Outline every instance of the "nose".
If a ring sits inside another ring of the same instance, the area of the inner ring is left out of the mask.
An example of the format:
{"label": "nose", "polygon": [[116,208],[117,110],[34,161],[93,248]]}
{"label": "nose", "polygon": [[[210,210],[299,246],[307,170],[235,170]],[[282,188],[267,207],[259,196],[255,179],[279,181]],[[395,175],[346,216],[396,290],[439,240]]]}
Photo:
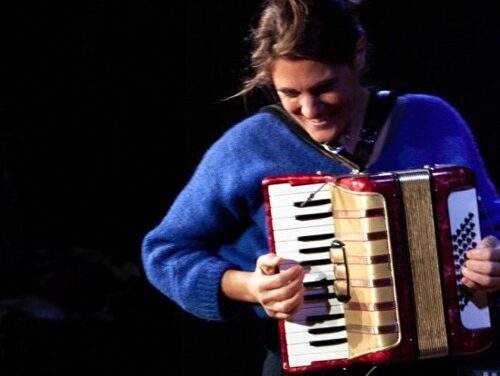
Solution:
{"label": "nose", "polygon": [[302,98],[300,105],[301,105],[301,113],[305,118],[312,119],[319,117],[322,110],[323,105],[320,98],[314,95],[307,95]]}

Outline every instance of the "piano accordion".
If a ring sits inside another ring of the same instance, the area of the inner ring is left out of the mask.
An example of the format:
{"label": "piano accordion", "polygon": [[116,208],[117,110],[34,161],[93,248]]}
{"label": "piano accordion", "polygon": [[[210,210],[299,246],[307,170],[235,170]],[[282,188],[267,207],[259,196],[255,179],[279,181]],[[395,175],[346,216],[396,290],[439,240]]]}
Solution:
{"label": "piano accordion", "polygon": [[373,174],[356,174],[340,176],[312,175],[275,176],[264,179],[263,184],[270,249],[287,260],[280,268],[287,268],[287,262],[302,264],[306,270],[304,303],[291,320],[278,320],[283,367],[288,373],[303,373],[348,366],[357,363],[377,364],[480,352],[491,345],[492,333],[487,294],[470,290],[462,285],[460,269],[465,260],[465,252],[475,247],[481,239],[475,178],[471,170],[458,166],[436,166],[419,169]]}

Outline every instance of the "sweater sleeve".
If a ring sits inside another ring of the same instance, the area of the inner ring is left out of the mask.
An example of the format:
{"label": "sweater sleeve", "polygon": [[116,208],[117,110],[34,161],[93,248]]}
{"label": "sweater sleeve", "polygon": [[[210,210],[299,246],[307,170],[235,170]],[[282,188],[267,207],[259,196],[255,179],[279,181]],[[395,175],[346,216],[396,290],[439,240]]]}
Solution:
{"label": "sweater sleeve", "polygon": [[242,205],[238,187],[235,182],[238,178],[237,174],[229,162],[227,157],[230,151],[225,147],[212,148],[207,152],[188,183],[178,196],[159,225],[148,233],[143,240],[142,251],[143,264],[147,278],[155,287],[185,310],[198,317],[209,320],[224,320],[231,316],[230,302],[224,300],[220,290],[220,283],[223,273],[229,269],[240,269],[236,265],[221,257],[221,250],[232,246],[236,226],[244,226],[239,214],[243,209],[237,206]]}

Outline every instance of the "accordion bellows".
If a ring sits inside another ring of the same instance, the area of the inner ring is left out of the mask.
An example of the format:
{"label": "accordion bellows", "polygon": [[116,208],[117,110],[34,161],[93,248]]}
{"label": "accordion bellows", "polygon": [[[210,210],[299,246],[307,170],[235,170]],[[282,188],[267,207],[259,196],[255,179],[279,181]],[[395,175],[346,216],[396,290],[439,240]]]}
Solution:
{"label": "accordion bellows", "polygon": [[291,320],[279,320],[283,367],[289,373],[310,372],[362,362],[376,364],[398,361],[475,353],[486,349],[492,342],[492,332],[486,293],[469,291],[460,281],[460,271],[467,250],[475,247],[481,238],[474,172],[461,166],[435,166],[420,169],[374,174],[357,174],[334,177],[322,175],[297,175],[270,177],[263,181],[270,249],[289,261],[280,267],[286,268],[289,263],[301,263],[306,270],[304,304]]}

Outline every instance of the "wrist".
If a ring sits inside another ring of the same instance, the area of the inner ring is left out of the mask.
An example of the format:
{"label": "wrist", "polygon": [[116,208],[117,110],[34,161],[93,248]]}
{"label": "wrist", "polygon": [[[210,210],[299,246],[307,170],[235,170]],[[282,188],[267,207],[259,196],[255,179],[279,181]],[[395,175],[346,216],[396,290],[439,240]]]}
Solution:
{"label": "wrist", "polygon": [[252,293],[251,284],[251,279],[253,273],[239,270],[230,269],[223,273],[221,284],[221,290],[224,296],[232,300],[247,302],[252,303],[257,303],[256,295]]}

